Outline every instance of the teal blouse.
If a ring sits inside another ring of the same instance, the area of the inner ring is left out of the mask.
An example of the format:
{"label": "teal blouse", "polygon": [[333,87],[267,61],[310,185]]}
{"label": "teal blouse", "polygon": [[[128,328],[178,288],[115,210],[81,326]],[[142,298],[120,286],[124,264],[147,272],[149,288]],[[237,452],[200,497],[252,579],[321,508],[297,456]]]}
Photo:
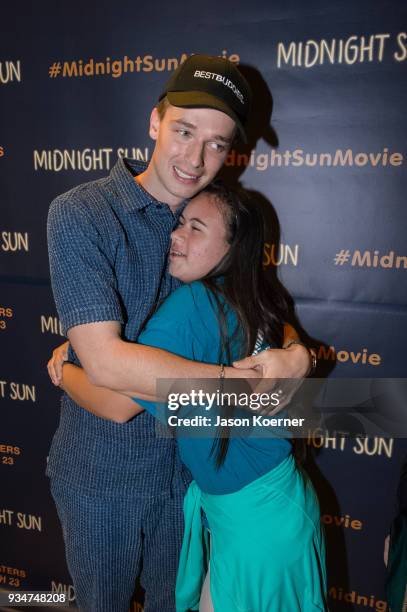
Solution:
{"label": "teal blouse", "polygon": [[[223,494],[237,491],[271,470],[290,454],[292,449],[291,441],[274,432],[252,427],[252,417],[257,415],[255,411],[239,409],[232,416],[249,419],[250,427],[233,427],[225,462],[219,469],[211,452],[216,431],[215,423],[220,411],[215,406],[208,410],[188,406],[172,412],[162,405],[134,398],[142,407],[165,423],[172,417],[170,424],[175,424],[177,417],[205,416],[211,420],[211,426],[191,427],[174,427],[181,458],[202,491],[213,494]],[[165,300],[150,320],[138,339],[139,343],[164,349],[188,359],[205,363],[216,364],[227,361],[222,351],[218,314],[219,308],[214,297],[201,281],[196,281],[177,289]],[[237,330],[237,318],[235,312],[225,305],[226,322],[229,336],[233,338],[230,349],[232,361],[242,357],[241,352],[242,343]]]}

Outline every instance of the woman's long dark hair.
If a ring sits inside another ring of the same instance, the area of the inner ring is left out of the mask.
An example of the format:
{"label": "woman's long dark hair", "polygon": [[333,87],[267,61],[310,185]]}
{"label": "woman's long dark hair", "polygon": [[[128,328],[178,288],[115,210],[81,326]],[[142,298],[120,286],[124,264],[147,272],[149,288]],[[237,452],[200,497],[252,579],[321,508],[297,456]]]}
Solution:
{"label": "woman's long dark hair", "polygon": [[[231,344],[238,337],[242,347],[240,358],[252,354],[259,335],[264,343],[277,347],[282,347],[284,332],[284,323],[289,320],[290,304],[289,295],[275,275],[266,274],[263,267],[265,221],[258,202],[242,189],[230,189],[222,181],[216,180],[205,188],[204,192],[210,194],[215,200],[224,218],[227,232],[226,236],[230,249],[222,260],[202,281],[215,299],[219,314],[218,318],[221,337],[220,363],[231,364]],[[218,429],[211,453],[215,455],[216,466],[220,467],[224,462],[228,450],[230,437],[230,427]],[[231,334],[227,328],[225,305],[231,306],[237,317],[237,329]],[[227,412],[227,408],[222,406],[221,411]]]}

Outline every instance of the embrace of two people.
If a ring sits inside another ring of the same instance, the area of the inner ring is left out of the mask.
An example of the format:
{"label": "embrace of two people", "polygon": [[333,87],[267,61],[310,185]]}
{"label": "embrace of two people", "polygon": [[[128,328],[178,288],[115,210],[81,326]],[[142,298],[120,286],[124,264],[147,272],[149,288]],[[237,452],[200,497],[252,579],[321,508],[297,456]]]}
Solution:
{"label": "embrace of two people", "polygon": [[55,352],[47,367],[52,380],[64,389],[59,427],[52,442],[47,471],[62,527],[68,566],[73,579],[79,608],[86,612],[127,612],[138,575],[145,592],[145,612],[185,612],[192,610],[223,612],[309,612],[326,610],[325,552],[317,499],[311,483],[293,457],[291,439],[275,436],[257,437],[233,435],[233,427],[212,438],[160,436],[156,430],[156,379],[181,379],[282,378],[301,378],[309,372],[311,358],[288,321],[289,310],[285,290],[266,276],[262,266],[264,221],[259,204],[244,191],[231,189],[215,179],[236,137],[245,138],[253,93],[237,66],[223,58],[194,54],[176,69],[151,113],[149,133],[156,145],[149,165],[120,158],[107,178],[81,185],[53,200],[48,217],[48,238],[52,286],[59,316],[70,343],[66,362],[63,348]]}

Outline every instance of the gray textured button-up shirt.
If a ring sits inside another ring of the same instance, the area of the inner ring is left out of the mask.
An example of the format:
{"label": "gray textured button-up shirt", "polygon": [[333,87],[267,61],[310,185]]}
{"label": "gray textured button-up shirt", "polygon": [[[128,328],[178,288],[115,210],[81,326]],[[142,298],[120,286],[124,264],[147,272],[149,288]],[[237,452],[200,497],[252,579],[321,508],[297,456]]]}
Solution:
{"label": "gray textured button-up shirt", "polygon": [[[135,341],[158,300],[166,297],[179,283],[167,273],[166,264],[170,234],[182,209],[175,216],[166,204],[156,201],[134,180],[134,176],[145,169],[145,165],[134,160],[119,159],[108,177],[81,185],[58,197],[51,204],[48,220],[48,242],[52,286],[58,313],[64,329],[85,323],[113,320],[122,322],[123,338]],[[92,480],[100,480],[102,456],[98,458],[99,450],[89,451],[89,440],[103,439],[103,455],[107,454],[126,472],[125,462],[131,460],[131,448],[136,437],[155,437],[153,419],[148,415],[142,415],[123,425],[92,416],[64,395],[59,427],[54,437],[47,472],[75,483],[82,482],[89,487]],[[128,446],[127,460],[118,449],[124,444]],[[135,484],[130,477],[122,486]],[[117,476],[112,474],[112,480],[120,487]]]}

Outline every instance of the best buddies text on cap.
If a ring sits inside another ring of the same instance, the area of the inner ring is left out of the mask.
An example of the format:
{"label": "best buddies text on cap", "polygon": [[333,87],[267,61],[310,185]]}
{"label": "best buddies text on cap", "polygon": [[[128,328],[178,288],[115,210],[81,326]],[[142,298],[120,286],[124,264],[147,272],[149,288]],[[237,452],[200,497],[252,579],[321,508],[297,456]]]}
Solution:
{"label": "best buddies text on cap", "polygon": [[235,121],[242,137],[245,142],[247,141],[245,130],[250,108],[252,94],[249,85],[234,63],[226,59],[214,56],[202,55],[193,55],[186,59],[177,69],[169,80],[165,89],[160,96],[159,100],[167,96],[168,100],[173,106],[191,108],[212,108],[224,112]]}

